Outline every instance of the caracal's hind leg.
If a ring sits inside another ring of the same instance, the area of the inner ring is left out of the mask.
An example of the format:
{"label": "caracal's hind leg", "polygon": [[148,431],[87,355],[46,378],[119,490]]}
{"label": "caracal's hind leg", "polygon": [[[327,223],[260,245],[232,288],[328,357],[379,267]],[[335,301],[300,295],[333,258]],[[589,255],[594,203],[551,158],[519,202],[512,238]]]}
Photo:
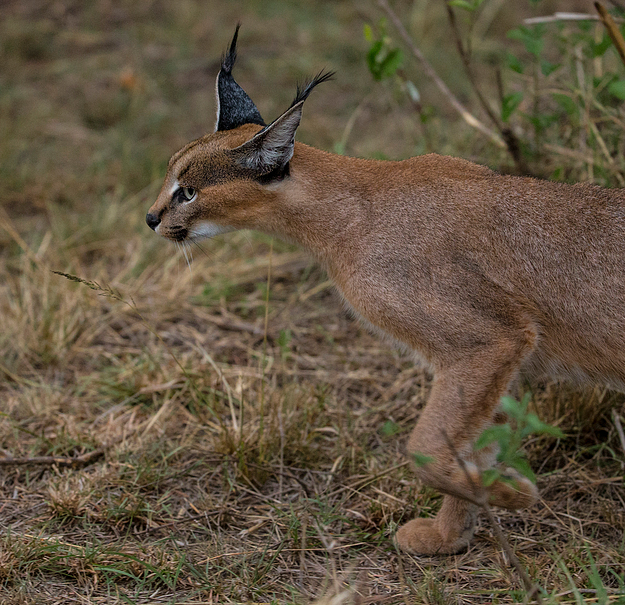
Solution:
{"label": "caracal's hind leg", "polygon": [[[467,500],[478,500],[483,493],[480,484],[480,471],[492,465],[492,452],[473,453],[473,444],[478,435],[493,422],[500,399],[534,345],[535,333],[531,328],[503,336],[437,373],[429,400],[408,442],[408,454],[418,453],[430,457],[432,461],[416,469],[417,474],[424,483],[446,494],[440,511],[434,519],[414,519],[400,528],[396,537],[397,545],[405,551],[422,554],[453,553],[467,546],[473,534],[477,507]],[[514,475],[514,485],[497,481],[486,490],[490,504],[513,509],[527,507],[535,502],[537,493],[534,485],[527,479]],[[464,469],[458,462],[458,457],[464,461]]]}

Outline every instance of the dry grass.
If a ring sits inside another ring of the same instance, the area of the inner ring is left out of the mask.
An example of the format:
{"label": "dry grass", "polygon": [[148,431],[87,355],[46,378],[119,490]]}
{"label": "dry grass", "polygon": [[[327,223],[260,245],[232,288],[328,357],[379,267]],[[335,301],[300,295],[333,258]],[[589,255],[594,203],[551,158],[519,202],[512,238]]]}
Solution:
{"label": "dry grass", "polygon": [[[30,465],[0,468],[0,603],[8,603],[370,603],[522,603],[524,595],[489,527],[482,523],[468,552],[452,557],[411,557],[397,552],[390,539],[397,525],[413,516],[434,514],[441,497],[415,484],[403,454],[403,442],[428,396],[429,376],[362,330],[345,315],[324,274],[296,249],[257,235],[237,233],[204,244],[189,270],[176,250],[149,232],[143,222],[171,151],[213,126],[212,80],[219,56],[237,19],[244,19],[238,77],[269,117],[289,103],[294,81],[326,64],[340,72],[334,89],[311,98],[301,130],[302,140],[331,149],[360,100],[368,97],[346,147],[349,154],[407,156],[421,145],[412,110],[381,85],[373,96],[363,57],[362,17],[379,18],[374,8],[343,3],[205,3],[135,0],[131,2],[5,2],[0,23],[0,363],[0,444],[6,457],[79,456],[111,443],[104,457],[82,469]],[[527,445],[544,501],[523,513],[498,512],[498,517],[528,572],[559,603],[622,603],[625,544],[624,459],[609,410],[615,406],[623,417],[623,398],[600,390],[582,393],[549,384],[537,388],[535,400],[543,418],[559,425],[568,435],[560,444],[543,438]],[[432,119],[439,150],[504,161],[451,116],[440,112]],[[439,19],[428,2],[414,2],[411,15]],[[100,286],[71,282],[52,270],[79,276]]]}

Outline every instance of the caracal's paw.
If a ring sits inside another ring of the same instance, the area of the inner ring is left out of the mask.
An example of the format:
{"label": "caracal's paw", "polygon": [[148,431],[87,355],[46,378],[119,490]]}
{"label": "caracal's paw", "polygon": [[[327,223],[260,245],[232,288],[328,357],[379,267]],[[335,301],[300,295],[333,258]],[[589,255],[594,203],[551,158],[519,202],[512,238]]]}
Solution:
{"label": "caracal's paw", "polygon": [[429,555],[442,554],[453,554],[465,549],[468,545],[474,533],[474,522],[460,532],[441,532],[436,519],[417,518],[400,527],[395,536],[395,542],[400,549],[411,554]]}
{"label": "caracal's paw", "polygon": [[497,480],[489,489],[489,503],[492,505],[512,510],[530,507],[538,500],[539,494],[537,489],[533,482],[512,469],[506,469],[503,475],[508,481]]}

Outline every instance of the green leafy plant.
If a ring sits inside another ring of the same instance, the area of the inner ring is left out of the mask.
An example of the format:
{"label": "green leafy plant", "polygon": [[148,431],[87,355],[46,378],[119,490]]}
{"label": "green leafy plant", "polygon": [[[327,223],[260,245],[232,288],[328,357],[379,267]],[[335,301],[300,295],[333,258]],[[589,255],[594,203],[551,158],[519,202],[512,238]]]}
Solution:
{"label": "green leafy plant", "polygon": [[[535,413],[528,410],[531,393],[526,393],[520,402],[509,396],[503,397],[501,401],[501,410],[507,414],[514,422],[514,426],[510,423],[496,424],[485,429],[479,436],[474,445],[475,451],[485,448],[496,442],[499,447],[497,462],[506,467],[512,468],[535,483],[536,478],[525,456],[521,451],[523,441],[531,435],[550,435],[559,439],[564,437],[562,431],[556,427],[541,421]],[[497,468],[486,469],[482,474],[483,484],[487,487],[499,479],[506,480],[506,475]],[[418,467],[423,466],[435,460],[435,459],[422,453],[417,452],[412,454],[413,461]]]}
{"label": "green leafy plant", "polygon": [[546,28],[545,24],[540,24],[533,27],[521,26],[511,30],[506,34],[509,39],[521,41],[522,42],[527,52],[537,58],[540,57],[545,45],[544,37],[546,32]]}
{"label": "green leafy plant", "polygon": [[401,431],[401,427],[394,421],[390,419],[388,419],[380,426],[379,431],[380,435],[384,438],[389,438],[394,437]]}
{"label": "green leafy plant", "polygon": [[[625,98],[625,81],[622,77],[623,68],[612,42],[600,22],[590,20],[548,22],[519,26],[508,31],[507,38],[513,42],[513,47],[507,52],[503,77],[505,84],[501,88],[501,119],[515,127],[515,132],[520,133],[524,156],[535,163],[535,171],[540,175],[579,179],[594,180],[606,185],[625,184],[621,174],[624,162],[622,148],[617,130],[622,131],[620,123],[620,104]],[[546,172],[545,167],[564,162],[554,154],[563,149],[577,150],[577,171],[557,169]]]}
{"label": "green leafy plant", "polygon": [[[501,408],[514,422],[514,426],[509,423],[493,425],[484,430],[474,444],[474,450],[480,450],[496,442],[500,448],[496,460],[503,465],[514,469],[534,482],[535,476],[525,456],[521,453],[520,449],[524,440],[531,435],[550,435],[560,439],[565,436],[558,428],[541,421],[535,413],[528,411],[531,394],[527,392],[520,402],[508,396],[502,398]],[[483,472],[482,477],[484,485],[488,486],[500,479],[506,479],[499,469],[492,468]]]}
{"label": "green leafy plant", "polygon": [[396,74],[403,62],[403,52],[397,47],[393,46],[392,40],[385,32],[385,23],[383,19],[379,25],[380,34],[376,36],[372,28],[369,24],[365,24],[364,29],[365,38],[370,43],[370,47],[367,53],[367,64],[370,72],[375,80],[379,81],[383,79],[388,78]]}
{"label": "green leafy plant", "polygon": [[[625,186],[625,154],[621,135],[624,125],[620,106],[625,99],[625,81],[622,64],[612,40],[601,23],[590,13],[587,19],[567,17],[564,13],[521,21],[506,33],[507,42],[498,52],[481,44],[475,26],[489,20],[499,9],[493,0],[448,0],[447,7],[450,28],[465,71],[466,78],[494,129],[487,126],[455,97],[453,86],[443,82],[425,58],[425,53],[413,48],[413,54],[467,123],[481,132],[500,147],[507,150],[517,173],[562,180],[587,180],[609,186]],[[365,27],[365,35],[370,44],[367,59],[369,70],[377,81],[397,75],[422,121],[428,106],[409,92],[419,90],[412,82],[408,83],[402,67],[402,56],[381,21],[376,34],[370,25]],[[387,10],[403,39],[411,35],[396,22],[400,19],[387,6]],[[615,7],[610,10],[616,17],[623,17],[625,9]],[[538,6],[541,0],[527,0],[531,6]],[[491,82],[497,81],[496,95]]]}

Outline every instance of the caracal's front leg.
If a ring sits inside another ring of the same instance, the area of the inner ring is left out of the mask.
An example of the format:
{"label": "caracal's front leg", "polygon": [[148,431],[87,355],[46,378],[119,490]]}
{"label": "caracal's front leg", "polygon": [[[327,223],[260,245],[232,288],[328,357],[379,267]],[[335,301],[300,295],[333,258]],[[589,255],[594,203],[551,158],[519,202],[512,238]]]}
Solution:
{"label": "caracal's front leg", "polygon": [[477,506],[461,499],[445,495],[441,508],[435,518],[418,518],[410,521],[399,528],[396,535],[396,540],[398,547],[407,552],[424,555],[443,554],[452,554],[460,551],[467,547],[474,534],[477,512]]}
{"label": "caracal's front leg", "polygon": [[[480,498],[480,471],[493,464],[493,452],[473,453],[473,444],[478,435],[493,422],[500,399],[517,373],[524,359],[533,348],[536,336],[534,330],[528,328],[507,334],[490,344],[472,352],[471,356],[461,360],[437,372],[429,400],[408,442],[408,454],[420,453],[434,460],[416,469],[417,474],[424,483],[446,494],[440,511],[434,519],[414,519],[400,528],[396,536],[397,543],[402,550],[420,554],[440,554],[457,552],[467,546],[473,534],[477,507],[464,498],[476,500]],[[530,506],[537,499],[536,487],[527,479],[514,474],[514,486],[497,480],[487,491],[489,502],[494,505],[512,509]],[[459,456],[465,463],[464,470],[457,462]]]}

